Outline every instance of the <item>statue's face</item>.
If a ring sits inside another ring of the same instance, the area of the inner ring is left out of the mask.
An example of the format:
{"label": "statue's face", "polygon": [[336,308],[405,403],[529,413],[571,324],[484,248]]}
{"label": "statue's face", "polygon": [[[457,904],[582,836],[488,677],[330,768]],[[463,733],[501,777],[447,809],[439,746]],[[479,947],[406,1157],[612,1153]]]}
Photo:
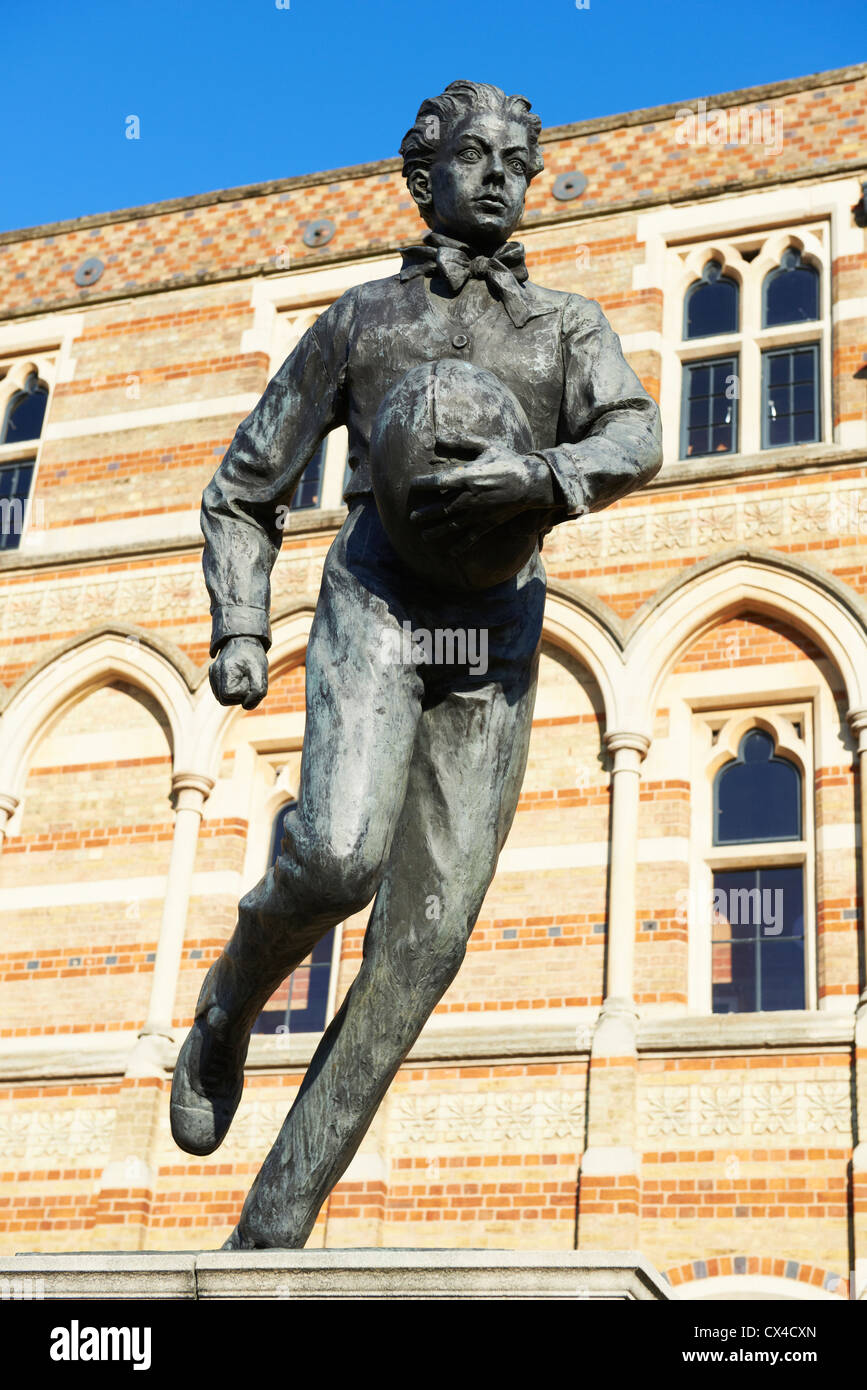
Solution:
{"label": "statue's face", "polygon": [[479,111],[471,114],[445,132],[434,163],[428,171],[428,194],[432,207],[427,217],[434,230],[466,242],[483,250],[492,250],[507,240],[522,216],[531,159],[527,127],[523,122],[489,112]]}

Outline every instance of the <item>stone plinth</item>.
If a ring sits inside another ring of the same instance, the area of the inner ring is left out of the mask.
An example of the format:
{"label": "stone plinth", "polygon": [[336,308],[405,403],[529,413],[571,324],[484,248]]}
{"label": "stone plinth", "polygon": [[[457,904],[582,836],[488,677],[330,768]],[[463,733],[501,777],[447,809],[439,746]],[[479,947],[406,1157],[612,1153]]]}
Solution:
{"label": "stone plinth", "polygon": [[611,1301],[666,1300],[671,1297],[669,1285],[641,1256],[633,1252],[367,1249],[234,1252],[138,1252],[22,1255],[0,1259],[0,1283],[7,1298],[211,1300],[230,1299],[452,1299],[586,1299]]}

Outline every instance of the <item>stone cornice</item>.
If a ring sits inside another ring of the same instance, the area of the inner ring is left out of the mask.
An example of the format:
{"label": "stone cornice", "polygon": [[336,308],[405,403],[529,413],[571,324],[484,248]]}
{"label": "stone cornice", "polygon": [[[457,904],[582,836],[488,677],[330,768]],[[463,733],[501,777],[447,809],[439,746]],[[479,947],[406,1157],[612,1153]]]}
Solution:
{"label": "stone cornice", "polygon": [[[853,1044],[855,1015],[815,1011],[769,1014],[685,1015],[645,1018],[638,1023],[637,1044],[639,1053],[709,1056],[734,1053],[750,1056],[818,1049],[844,1050]],[[533,1014],[523,1010],[490,1019],[473,1015],[471,1021],[436,1014],[409,1055],[408,1064],[422,1062],[452,1066],[546,1058],[550,1060],[588,1058],[598,1011],[591,1009],[550,1009]],[[38,1083],[48,1079],[123,1076],[138,1042],[136,1033],[114,1035],[88,1034],[0,1040],[0,1080]],[[305,1069],[318,1043],[318,1035],[253,1037],[246,1067],[251,1073]],[[178,1029],[178,1042],[158,1039],[159,1060],[167,1073],[172,1069],[185,1029]]]}

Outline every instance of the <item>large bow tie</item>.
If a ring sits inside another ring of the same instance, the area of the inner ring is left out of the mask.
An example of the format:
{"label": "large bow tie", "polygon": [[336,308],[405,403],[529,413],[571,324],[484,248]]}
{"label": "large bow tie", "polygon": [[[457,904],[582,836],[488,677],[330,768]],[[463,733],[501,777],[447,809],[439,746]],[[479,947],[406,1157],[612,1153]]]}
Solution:
{"label": "large bow tie", "polygon": [[404,264],[401,273],[401,280],[439,272],[456,293],[472,278],[483,278],[501,301],[516,327],[523,327],[531,315],[519,286],[530,277],[524,261],[524,246],[518,241],[507,242],[491,256],[473,255],[469,249],[460,243],[444,237],[430,237],[422,244],[403,249]]}

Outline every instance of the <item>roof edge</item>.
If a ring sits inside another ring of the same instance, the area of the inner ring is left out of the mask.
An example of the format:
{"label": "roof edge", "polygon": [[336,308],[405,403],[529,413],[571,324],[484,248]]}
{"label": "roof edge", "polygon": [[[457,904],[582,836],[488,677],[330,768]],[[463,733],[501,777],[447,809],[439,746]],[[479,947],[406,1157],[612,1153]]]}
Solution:
{"label": "roof edge", "polygon": [[[401,167],[398,156],[380,160],[203,193],[183,196],[131,207],[0,232],[0,245],[90,229],[94,227],[161,216],[197,207],[266,196],[321,184],[343,182],[393,172]],[[687,98],[640,110],[597,117],[575,123],[545,128],[539,139],[544,145],[623,126],[627,127],[671,118],[688,105],[703,101],[725,107],[751,103],[789,94],[867,77],[866,63],[815,73],[724,93]]]}

